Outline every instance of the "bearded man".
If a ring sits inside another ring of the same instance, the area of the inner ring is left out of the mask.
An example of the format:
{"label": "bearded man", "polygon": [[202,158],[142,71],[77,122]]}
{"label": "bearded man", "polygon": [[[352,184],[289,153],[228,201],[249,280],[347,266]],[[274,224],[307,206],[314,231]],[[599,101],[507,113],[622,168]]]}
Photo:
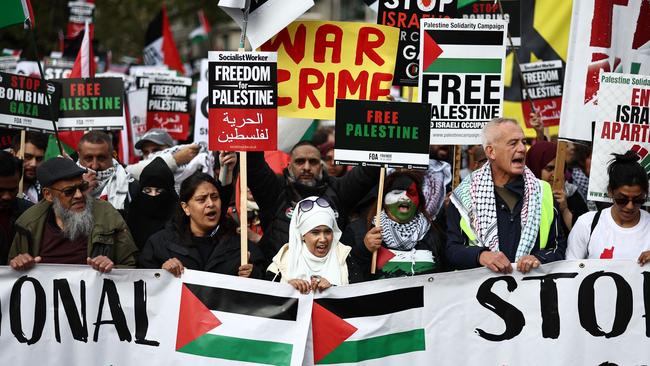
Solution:
{"label": "bearded man", "polygon": [[17,220],[15,226],[16,232],[9,255],[11,267],[17,270],[27,269],[38,263],[77,264],[87,264],[102,272],[109,272],[114,266],[125,267],[135,267],[135,256],[137,249],[126,224],[117,210],[105,201],[95,199],[88,194],[89,183],[81,177],[86,171],[67,158],[53,158],[43,163],[37,170],[37,177],[43,188],[44,200],[27,210]]}

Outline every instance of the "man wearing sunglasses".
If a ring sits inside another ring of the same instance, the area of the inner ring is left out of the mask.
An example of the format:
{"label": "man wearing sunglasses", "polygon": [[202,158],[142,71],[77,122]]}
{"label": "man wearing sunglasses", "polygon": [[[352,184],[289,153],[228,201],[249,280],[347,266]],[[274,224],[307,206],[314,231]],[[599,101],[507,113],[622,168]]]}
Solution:
{"label": "man wearing sunglasses", "polygon": [[319,149],[312,143],[308,141],[302,141],[295,145],[290,152],[290,161],[282,176],[277,176],[265,161],[263,153],[249,153],[248,164],[248,182],[255,201],[259,206],[259,212],[263,233],[259,244],[269,262],[289,239],[289,226],[295,205],[300,201],[311,196],[323,197],[330,203],[337,218],[337,224],[343,231],[347,223],[348,212],[355,207],[378,182],[379,174],[379,168],[361,167],[356,167],[340,178],[329,176],[323,165]]}
{"label": "man wearing sunglasses", "polygon": [[89,194],[89,184],[81,177],[86,171],[67,158],[53,158],[43,163],[37,170],[37,177],[43,188],[44,200],[29,209],[17,219],[15,227],[16,232],[9,255],[11,267],[17,270],[25,270],[38,263],[75,264],[87,264],[102,272],[109,272],[114,266],[135,267],[135,255],[137,250],[126,224],[118,212],[110,203],[92,198]]}

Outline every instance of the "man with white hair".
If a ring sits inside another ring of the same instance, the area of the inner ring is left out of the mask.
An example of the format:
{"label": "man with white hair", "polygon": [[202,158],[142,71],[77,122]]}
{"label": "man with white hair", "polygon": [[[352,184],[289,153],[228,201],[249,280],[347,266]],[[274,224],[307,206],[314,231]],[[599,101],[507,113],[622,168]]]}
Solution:
{"label": "man with white hair", "polygon": [[137,250],[126,224],[119,213],[110,203],[92,198],[89,194],[89,183],[81,177],[87,171],[81,168],[71,160],[59,157],[48,160],[39,166],[36,176],[43,187],[44,200],[24,212],[15,223],[15,236],[9,254],[10,266],[17,270],[26,270],[37,263],[86,264],[101,272],[109,272],[114,266],[135,267],[135,254]]}
{"label": "man with white hair", "polygon": [[482,133],[482,142],[488,162],[465,178],[452,194],[447,213],[447,242],[445,254],[449,264],[458,270],[483,266],[495,272],[512,273],[512,263],[516,263],[518,271],[526,273],[542,264],[563,259],[567,243],[556,219],[557,214],[551,188],[547,182],[538,180],[525,164],[526,149],[524,133],[516,120],[500,118],[491,121],[484,126]]}

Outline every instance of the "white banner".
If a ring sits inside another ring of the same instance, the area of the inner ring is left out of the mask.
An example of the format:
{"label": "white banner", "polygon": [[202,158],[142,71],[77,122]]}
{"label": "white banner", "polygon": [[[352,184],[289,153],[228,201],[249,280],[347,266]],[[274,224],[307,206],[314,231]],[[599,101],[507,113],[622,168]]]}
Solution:
{"label": "white banner", "polygon": [[179,280],[161,270],[115,270],[109,274],[101,274],[85,266],[38,265],[28,272],[18,272],[0,266],[0,350],[5,364],[14,366],[44,364],[63,365],[238,365],[242,364],[311,365],[315,359],[320,364],[399,365],[465,365],[642,365],[650,361],[650,269],[628,260],[585,260],[560,262],[543,266],[527,274],[498,275],[482,269],[386,280],[330,288],[321,295],[301,295],[288,285],[187,270]]}
{"label": "white banner", "polygon": [[591,141],[592,123],[597,120],[597,94],[599,87],[599,75],[600,71],[646,75],[650,75],[650,29],[648,25],[650,14],[650,3],[646,0],[628,0],[624,1],[573,1],[573,9],[569,47],[564,84],[564,90],[559,137],[580,140]]}

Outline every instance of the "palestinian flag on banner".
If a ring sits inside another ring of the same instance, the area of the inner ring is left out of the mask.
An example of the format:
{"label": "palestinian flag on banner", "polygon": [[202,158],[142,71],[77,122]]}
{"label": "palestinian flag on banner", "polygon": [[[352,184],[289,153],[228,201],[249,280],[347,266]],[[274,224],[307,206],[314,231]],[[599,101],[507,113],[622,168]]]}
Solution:
{"label": "palestinian flag on banner", "polygon": [[377,268],[381,270],[379,278],[401,277],[433,272],[438,266],[431,250],[422,250],[404,251],[388,249],[382,246],[378,251],[377,260]]}
{"label": "palestinian flag on banner", "polygon": [[3,0],[2,5],[2,10],[0,13],[0,28],[2,28],[18,24],[24,24],[26,20],[30,20],[31,26],[33,28],[35,24],[33,12],[31,5],[30,0]]}
{"label": "palestinian flag on banner", "polygon": [[[423,73],[476,73],[501,74],[502,66],[504,30],[484,31],[460,30],[446,30],[424,30],[423,41]],[[468,55],[467,48],[470,44],[475,50],[481,44],[480,52]]]}
{"label": "palestinian flag on banner", "polygon": [[165,64],[171,69],[178,71],[184,76],[185,70],[171,31],[167,14],[166,8],[163,4],[162,10],[156,16],[148,26],[145,36],[145,47],[143,51],[143,57],[146,65],[158,65]]}
{"label": "palestinian flag on banner", "polygon": [[308,324],[308,317],[304,323],[304,334],[299,331],[301,325],[298,321],[299,298],[284,297],[254,292],[194,284],[184,283],[182,289],[176,344],[176,352],[231,361],[283,366],[300,365],[303,358],[295,359],[294,354],[304,355],[304,341]]}
{"label": "palestinian flag on banner", "polygon": [[419,286],[344,298],[325,298],[315,299],[312,309],[312,330],[314,363],[319,364],[355,363],[426,350],[425,331],[423,327],[424,287]]}
{"label": "palestinian flag on banner", "polygon": [[201,25],[195,29],[190,33],[189,38],[192,42],[197,43],[202,42],[207,40],[210,33],[211,29],[210,25],[203,11],[204,10],[199,10],[198,14],[198,18]]}

